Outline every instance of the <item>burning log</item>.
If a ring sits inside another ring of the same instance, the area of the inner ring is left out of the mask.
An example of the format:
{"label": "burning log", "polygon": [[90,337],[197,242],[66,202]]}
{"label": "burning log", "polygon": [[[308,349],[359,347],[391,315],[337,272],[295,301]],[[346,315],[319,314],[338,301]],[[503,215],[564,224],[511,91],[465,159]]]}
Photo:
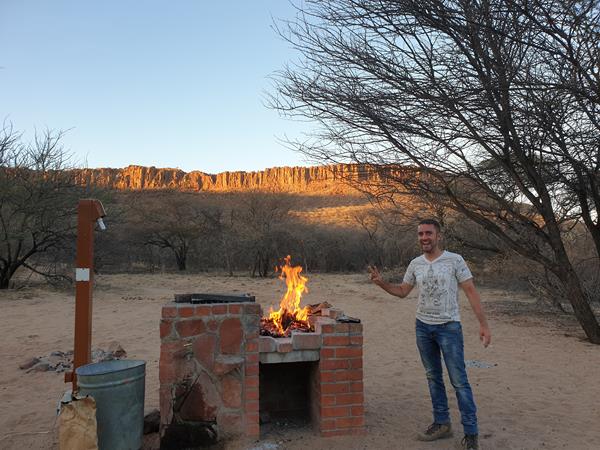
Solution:
{"label": "burning log", "polygon": [[303,331],[307,332],[311,331],[311,327],[308,321],[308,316],[311,311],[310,307],[300,308],[300,303],[303,293],[307,291],[306,287],[307,277],[300,275],[303,267],[299,266],[292,267],[291,262],[291,256],[288,255],[284,260],[286,264],[276,269],[281,273],[279,278],[286,281],[287,290],[281,301],[279,310],[275,311],[271,308],[269,312],[269,316],[261,318],[261,325],[260,334],[264,336],[279,337],[289,337],[292,331]]}
{"label": "burning log", "polygon": [[285,333],[281,334],[277,325],[273,323],[274,322],[268,318],[265,317],[261,318],[260,335],[265,336],[269,336],[277,338],[282,337],[290,337],[292,331],[307,332],[315,331],[313,327],[307,322],[295,321],[289,323],[289,325],[284,328],[284,332]]}

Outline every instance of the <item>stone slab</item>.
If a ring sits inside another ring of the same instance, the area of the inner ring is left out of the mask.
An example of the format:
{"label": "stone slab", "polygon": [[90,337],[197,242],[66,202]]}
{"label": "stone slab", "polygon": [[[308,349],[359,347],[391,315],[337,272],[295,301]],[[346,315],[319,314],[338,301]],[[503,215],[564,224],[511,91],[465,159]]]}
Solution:
{"label": "stone slab", "polygon": [[272,353],[260,353],[260,363],[265,364],[292,363],[293,362],[318,361],[320,358],[320,350],[294,350],[286,353],[270,352]]}

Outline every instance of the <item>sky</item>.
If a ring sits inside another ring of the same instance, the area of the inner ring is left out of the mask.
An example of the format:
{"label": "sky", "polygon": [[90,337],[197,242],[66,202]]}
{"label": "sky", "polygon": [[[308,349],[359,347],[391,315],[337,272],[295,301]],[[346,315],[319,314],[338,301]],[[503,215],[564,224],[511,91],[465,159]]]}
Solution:
{"label": "sky", "polygon": [[36,130],[68,130],[62,142],[78,164],[87,167],[124,167],[130,164],[161,167],[176,167],[185,171],[198,170],[209,173],[237,170],[248,171],[280,166],[309,165],[303,156],[281,144],[281,137],[300,137],[310,129],[308,125],[281,118],[278,113],[266,106],[266,93],[272,91],[271,74],[300,57],[272,29],[273,19],[292,19],[296,12],[288,0],[104,0],[100,1],[62,0],[0,0],[0,119],[24,133],[24,141],[30,141]]}

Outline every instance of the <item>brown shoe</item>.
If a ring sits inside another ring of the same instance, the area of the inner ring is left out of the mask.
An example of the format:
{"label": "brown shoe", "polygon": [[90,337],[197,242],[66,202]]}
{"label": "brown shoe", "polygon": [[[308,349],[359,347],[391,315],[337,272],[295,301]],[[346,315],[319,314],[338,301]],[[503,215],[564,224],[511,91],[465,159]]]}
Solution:
{"label": "brown shoe", "polygon": [[423,432],[418,432],[417,439],[421,441],[432,441],[452,437],[453,433],[452,432],[451,423],[441,424],[433,423]]}
{"label": "brown shoe", "polygon": [[479,450],[478,439],[478,435],[464,435],[464,437],[461,442],[461,449],[468,450]]}

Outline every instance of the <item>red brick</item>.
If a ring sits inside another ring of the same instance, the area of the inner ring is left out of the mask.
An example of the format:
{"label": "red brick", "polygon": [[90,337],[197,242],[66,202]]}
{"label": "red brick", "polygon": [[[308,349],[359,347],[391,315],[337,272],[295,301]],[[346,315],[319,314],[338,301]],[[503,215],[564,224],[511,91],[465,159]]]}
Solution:
{"label": "red brick", "polygon": [[335,332],[338,333],[348,333],[349,331],[349,324],[347,323],[336,323],[335,328]]}
{"label": "red brick", "polygon": [[254,387],[258,387],[259,385],[259,377],[254,375],[250,376],[246,376],[245,379],[245,387],[247,388]]}
{"label": "red brick", "polygon": [[184,307],[180,307],[179,310],[179,316],[184,318],[188,317],[192,317],[194,315],[195,309],[193,306],[188,306]]}
{"label": "red brick", "polygon": [[[220,328],[220,347],[221,353],[228,354],[239,354],[243,337],[242,325],[239,318],[229,318],[222,321]],[[223,307],[227,305],[219,305]]]}
{"label": "red brick", "polygon": [[325,324],[321,325],[321,332],[324,334],[328,333],[329,334],[334,332],[334,324]]}
{"label": "red brick", "polygon": [[336,397],[336,405],[358,405],[363,404],[364,398],[362,393],[351,393],[347,394],[338,394]]}
{"label": "red brick", "polygon": [[345,417],[350,415],[350,408],[346,406],[331,406],[327,407],[323,407],[321,410],[321,417],[325,418],[338,417]]}
{"label": "red brick", "polygon": [[246,429],[249,427],[255,426],[259,427],[259,414],[257,413],[249,413],[245,414],[245,423],[247,428]]}
{"label": "red brick", "polygon": [[362,323],[352,323],[350,324],[349,325],[349,332],[353,334],[358,333],[362,334],[363,330],[363,326]]}
{"label": "red brick", "polygon": [[259,424],[253,424],[247,424],[245,428],[245,430],[246,436],[251,437],[258,437],[260,432]]}
{"label": "red brick", "polygon": [[335,354],[336,358],[347,358],[362,357],[362,347],[348,347],[344,348],[336,348],[335,350]]}
{"label": "red brick", "polygon": [[352,381],[357,381],[363,379],[362,369],[356,369],[352,370],[347,370],[321,371],[320,376],[321,382],[329,382]]}
{"label": "red brick", "polygon": [[177,307],[173,306],[163,306],[162,311],[162,317],[165,318],[174,318],[178,317],[178,311]]}
{"label": "red brick", "polygon": [[180,337],[184,338],[199,335],[204,333],[206,328],[204,323],[202,319],[191,319],[189,320],[180,320],[175,323],[175,327]]}
{"label": "red brick", "polygon": [[323,360],[327,358],[331,358],[335,356],[335,349],[333,348],[328,348],[322,347],[320,353],[320,359]]}
{"label": "red brick", "polygon": [[352,406],[351,409],[351,415],[354,416],[364,416],[364,406]]}
{"label": "red brick", "polygon": [[363,392],[363,384],[362,380],[360,381],[355,381],[350,383],[350,392]]}
{"label": "red brick", "polygon": [[247,400],[245,403],[245,411],[248,413],[258,413],[259,409],[259,402],[257,401],[251,400]]}
{"label": "red brick", "polygon": [[259,390],[257,389],[246,389],[245,395],[246,401],[253,400],[259,400]]}
{"label": "red brick", "polygon": [[354,358],[349,360],[350,366],[351,369],[355,369],[362,368],[363,366],[363,362],[362,358]]}
{"label": "red brick", "polygon": [[340,380],[338,376],[338,372],[334,370],[330,371],[321,371],[319,374],[319,379],[321,383],[335,382],[339,381],[343,381],[345,380]]}
{"label": "red brick", "polygon": [[228,307],[228,313],[231,314],[241,314],[242,312],[242,305],[240,304],[229,304]]}
{"label": "red brick", "polygon": [[252,365],[247,365],[245,369],[245,374],[248,375],[259,375],[259,368],[258,364],[250,364]]}
{"label": "red brick", "polygon": [[213,304],[215,305],[211,305],[212,313],[214,315],[219,315],[226,314],[227,312],[227,306],[229,305],[223,304]]}
{"label": "red brick", "polygon": [[216,350],[216,344],[217,340],[215,335],[206,333],[196,338],[193,344],[193,350],[196,360],[206,369],[213,370]]}
{"label": "red brick", "polygon": [[321,431],[328,430],[334,430],[335,428],[335,419],[324,419],[320,421],[319,426],[319,427]]}
{"label": "red brick", "polygon": [[363,345],[363,336],[352,336],[351,334],[350,339],[350,345]]}
{"label": "red brick", "polygon": [[212,309],[210,305],[197,305],[195,308],[195,315],[198,316],[208,316],[212,315]]}
{"label": "red brick", "polygon": [[322,395],[320,399],[320,404],[323,406],[331,406],[335,405],[336,401],[336,395]]}
{"label": "red brick", "polygon": [[212,332],[216,332],[217,331],[219,326],[219,322],[213,319],[209,319],[207,323],[207,329]]}
{"label": "red brick", "polygon": [[259,340],[254,339],[246,341],[245,348],[246,351],[249,352],[258,352],[259,346],[258,341]]}
{"label": "red brick", "polygon": [[336,428],[340,429],[341,428],[361,427],[364,426],[364,418],[362,417],[339,417],[341,418],[336,418],[335,423],[336,421]]}
{"label": "red brick", "polygon": [[349,368],[349,361],[345,359],[328,359],[330,360],[321,361],[318,367],[322,370],[345,369]]}
{"label": "red brick", "polygon": [[260,304],[256,303],[245,303],[244,306],[244,313],[247,314],[251,314],[260,315],[261,313],[261,308]]}
{"label": "red brick", "polygon": [[349,336],[324,336],[323,339],[323,345],[326,346],[346,346],[350,344],[350,340]]}
{"label": "red brick", "polygon": [[362,381],[363,379],[363,373],[362,369],[352,369],[354,370],[349,370],[345,371],[345,379],[351,381]]}
{"label": "red brick", "polygon": [[259,361],[259,354],[257,353],[250,353],[245,355],[246,363],[249,364],[257,364]]}
{"label": "red brick", "polygon": [[172,331],[172,328],[173,320],[167,319],[161,319],[160,324],[160,335],[161,339],[165,338],[171,335]]}
{"label": "red brick", "polygon": [[226,407],[235,408],[240,408],[242,405],[242,385],[239,379],[231,375],[226,375],[222,380],[222,397],[223,403]]}
{"label": "red brick", "polygon": [[321,383],[321,394],[331,394],[346,393],[350,391],[350,385],[347,383]]}

